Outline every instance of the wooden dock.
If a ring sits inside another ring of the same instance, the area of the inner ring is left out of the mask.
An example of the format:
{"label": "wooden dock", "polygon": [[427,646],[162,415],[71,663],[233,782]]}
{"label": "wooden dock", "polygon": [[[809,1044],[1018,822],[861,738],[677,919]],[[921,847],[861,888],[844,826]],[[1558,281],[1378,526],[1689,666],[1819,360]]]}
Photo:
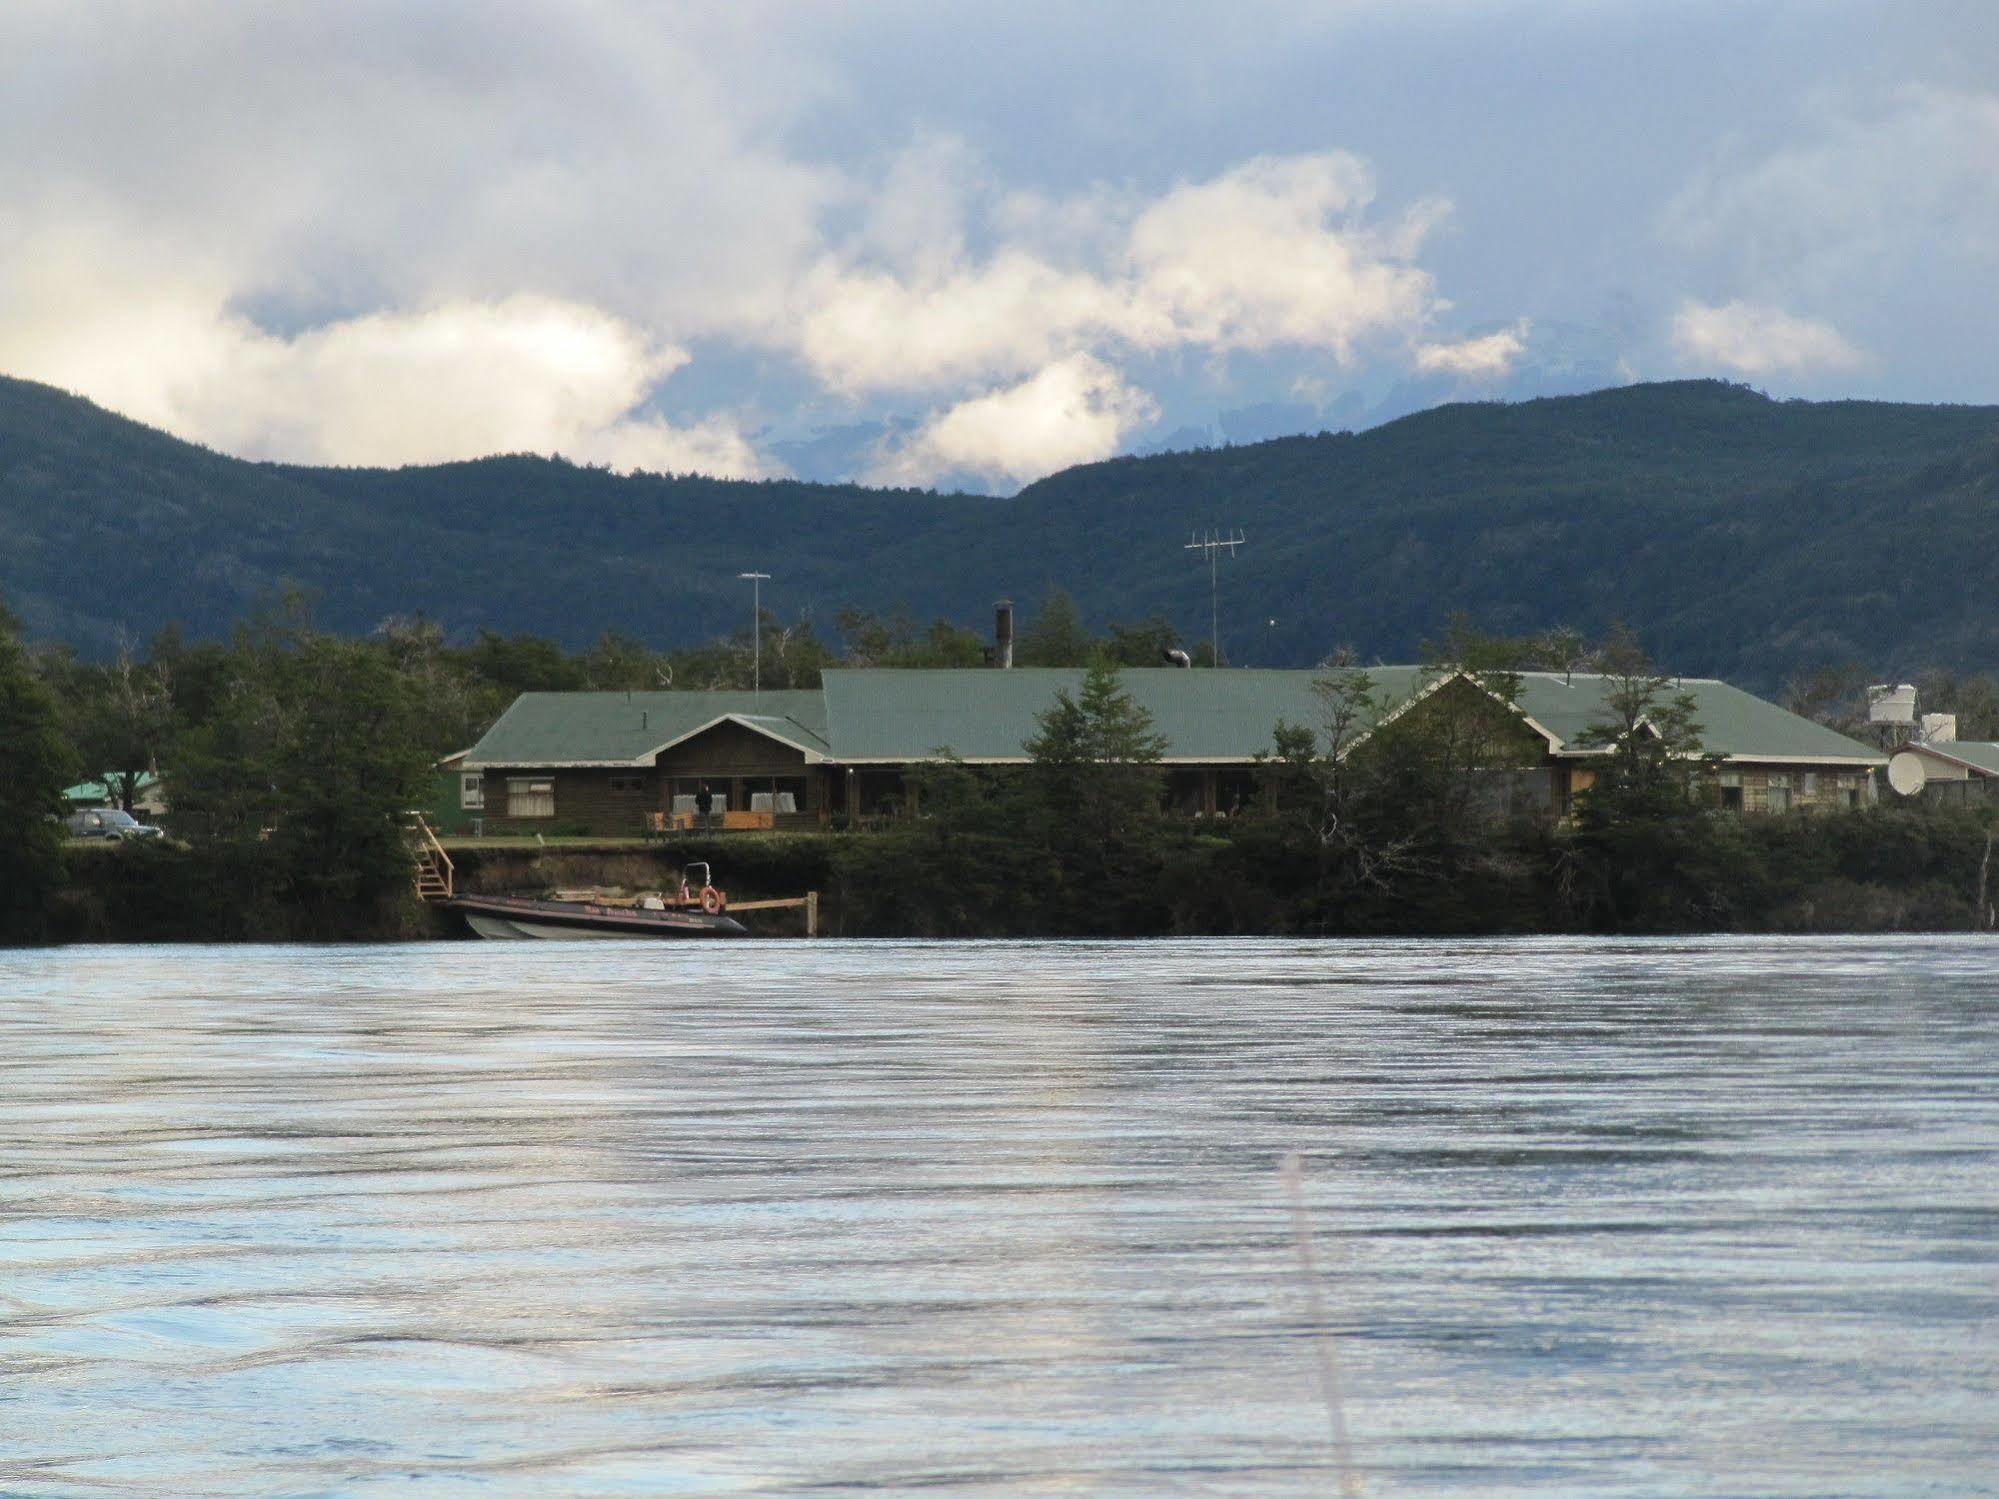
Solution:
{"label": "wooden dock", "polygon": [[818,914],[819,892],[813,890],[800,897],[730,902],[726,909],[729,914],[749,911],[779,909],[804,909],[807,937],[816,937],[818,933]]}

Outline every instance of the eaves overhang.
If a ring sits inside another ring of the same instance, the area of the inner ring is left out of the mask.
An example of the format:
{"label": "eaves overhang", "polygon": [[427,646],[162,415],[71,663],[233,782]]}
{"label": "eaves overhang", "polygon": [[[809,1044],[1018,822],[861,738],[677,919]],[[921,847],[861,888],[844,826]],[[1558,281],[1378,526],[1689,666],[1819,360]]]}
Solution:
{"label": "eaves overhang", "polygon": [[539,758],[524,760],[520,759],[467,761],[461,763],[461,769],[478,770],[637,769],[652,769],[651,758],[623,760],[614,759],[560,760]]}

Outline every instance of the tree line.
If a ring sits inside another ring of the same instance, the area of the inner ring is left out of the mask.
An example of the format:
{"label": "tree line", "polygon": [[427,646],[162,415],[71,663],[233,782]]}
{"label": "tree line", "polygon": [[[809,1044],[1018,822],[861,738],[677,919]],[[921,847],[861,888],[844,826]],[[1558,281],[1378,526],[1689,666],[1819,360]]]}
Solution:
{"label": "tree line", "polygon": [[1329,662],[1317,682],[1318,722],[1276,725],[1249,805],[1230,818],[1189,822],[1162,811],[1161,743],[1148,717],[1101,662],[1041,716],[1023,768],[971,767],[946,755],[913,775],[917,815],[872,838],[845,842],[835,856],[844,931],[886,935],[1382,934],[1990,929],[1994,923],[1992,861],[1999,802],[1947,810],[1914,802],[1804,815],[1745,817],[1721,809],[1694,702],[1622,631],[1581,653],[1606,678],[1605,715],[1583,738],[1604,750],[1592,786],[1561,821],[1508,794],[1509,775],[1538,765],[1544,749],[1512,712],[1520,677],[1577,643],[1487,638],[1457,625],[1428,653],[1443,688],[1398,717],[1365,667],[1349,659]]}
{"label": "tree line", "polygon": [[[1317,722],[1275,725],[1245,816],[1197,825],[1165,814],[1158,735],[1117,681],[1120,667],[1157,664],[1180,639],[1158,618],[1090,633],[1069,597],[1052,590],[1022,625],[1017,663],[1088,668],[1077,692],[1056,695],[1018,772],[967,767],[947,757],[912,774],[914,815],[874,838],[845,840],[832,857],[840,921],[852,932],[1019,933],[1659,930],[1790,924],[1975,925],[1988,910],[1966,871],[1990,850],[1982,808],[1947,814],[1914,805],[1808,818],[1736,819],[1713,808],[1694,710],[1627,634],[1592,643],[1573,630],[1495,637],[1456,619],[1423,652],[1430,671],[1474,681],[1371,733],[1389,706],[1354,652],[1336,651],[1319,670]],[[62,839],[63,787],[98,777],[130,809],[148,771],[166,773],[172,840],[89,863],[91,897],[131,908],[120,929],[221,936],[340,937],[413,933],[403,812],[426,801],[436,760],[473,742],[521,691],[748,687],[756,648],[751,631],[670,652],[609,632],[580,652],[534,636],[485,632],[458,644],[425,618],[394,617],[359,640],[322,631],[296,596],[276,600],[221,641],[189,639],[172,627],[103,661],[59,647],[30,651],[0,610],[0,941],[38,940],[63,929],[59,898],[87,857]],[[1540,757],[1509,708],[1526,670],[1603,672],[1610,680],[1606,720],[1593,731],[1610,752],[1595,789],[1559,827],[1510,803],[1504,775]],[[763,685],[812,687],[826,667],[975,666],[986,660],[986,636],[948,621],[848,612],[823,636],[809,619],[761,622]],[[1959,712],[1963,737],[1999,737],[1999,683],[1930,678],[1924,705]],[[1864,714],[1864,680],[1851,670],[1822,672],[1793,685],[1791,705],[1839,727]]]}
{"label": "tree line", "polygon": [[[151,902],[159,929],[171,930],[177,901],[204,900],[199,929],[245,935],[320,936],[393,933],[409,927],[405,809],[425,804],[434,762],[475,742],[521,692],[750,688],[759,655],[764,687],[817,687],[824,668],[978,666],[988,658],[985,635],[941,619],[920,625],[905,612],[842,611],[828,636],[809,617],[786,622],[772,616],[704,645],[665,651],[612,631],[578,652],[541,637],[484,630],[460,644],[423,616],[391,616],[363,639],[319,629],[308,600],[294,592],[271,601],[222,640],[195,640],[171,625],[140,646],[123,640],[109,659],[92,659],[62,644],[29,651],[12,616],[0,611],[0,941],[36,940],[48,934],[50,903],[65,879],[64,788],[78,782],[101,781],[112,804],[133,812],[150,775],[165,772],[173,842],[155,857],[184,865],[168,880],[156,868],[93,866],[92,874],[121,887],[120,900]],[[1178,637],[1158,619],[1090,635],[1068,595],[1052,590],[1022,631],[1015,658],[1026,665],[1155,664]]]}

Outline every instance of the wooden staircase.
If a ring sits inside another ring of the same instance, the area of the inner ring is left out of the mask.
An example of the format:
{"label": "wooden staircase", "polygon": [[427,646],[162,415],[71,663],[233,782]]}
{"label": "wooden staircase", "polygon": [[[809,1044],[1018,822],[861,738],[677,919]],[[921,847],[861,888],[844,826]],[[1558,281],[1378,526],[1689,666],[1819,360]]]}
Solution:
{"label": "wooden staircase", "polygon": [[413,812],[409,829],[416,897],[421,901],[451,899],[454,893],[455,871],[451,860],[425,819]]}

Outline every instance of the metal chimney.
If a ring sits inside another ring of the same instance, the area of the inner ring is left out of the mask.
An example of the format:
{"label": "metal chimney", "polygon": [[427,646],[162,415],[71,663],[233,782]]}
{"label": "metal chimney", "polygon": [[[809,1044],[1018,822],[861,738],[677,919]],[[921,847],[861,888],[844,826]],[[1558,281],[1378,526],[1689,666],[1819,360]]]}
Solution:
{"label": "metal chimney", "polygon": [[1013,667],[1014,630],[1013,621],[1013,606],[1011,600],[1003,599],[995,603],[995,664],[998,668],[1007,669]]}

